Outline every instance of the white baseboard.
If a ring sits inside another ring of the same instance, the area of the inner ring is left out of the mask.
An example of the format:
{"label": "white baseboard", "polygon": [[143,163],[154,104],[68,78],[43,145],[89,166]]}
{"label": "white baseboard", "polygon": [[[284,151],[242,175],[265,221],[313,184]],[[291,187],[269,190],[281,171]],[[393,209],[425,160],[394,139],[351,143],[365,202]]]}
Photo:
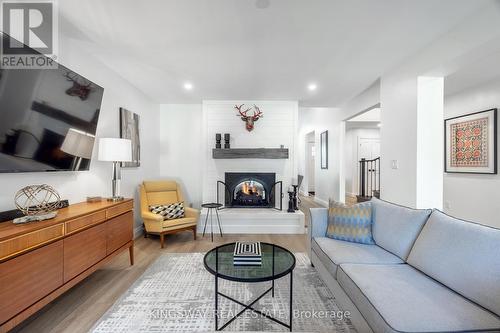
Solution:
{"label": "white baseboard", "polygon": [[144,231],[142,225],[140,226],[136,226],[134,229],[133,234],[133,238],[136,239],[143,236],[144,235]]}

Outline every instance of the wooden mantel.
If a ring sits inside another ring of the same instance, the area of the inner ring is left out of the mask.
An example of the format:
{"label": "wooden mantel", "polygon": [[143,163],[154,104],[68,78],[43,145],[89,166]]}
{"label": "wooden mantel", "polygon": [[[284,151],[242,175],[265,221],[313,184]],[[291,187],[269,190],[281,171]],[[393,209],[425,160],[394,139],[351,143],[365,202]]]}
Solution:
{"label": "wooden mantel", "polygon": [[212,157],[215,159],[240,159],[244,158],[255,159],[289,159],[289,152],[288,148],[232,148],[228,149],[212,149]]}

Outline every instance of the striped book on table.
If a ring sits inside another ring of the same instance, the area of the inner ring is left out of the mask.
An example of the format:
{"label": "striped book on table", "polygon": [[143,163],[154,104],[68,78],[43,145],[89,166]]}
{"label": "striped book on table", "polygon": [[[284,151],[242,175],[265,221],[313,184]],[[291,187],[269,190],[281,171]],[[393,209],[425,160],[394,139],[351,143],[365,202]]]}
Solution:
{"label": "striped book on table", "polygon": [[260,242],[236,242],[234,253],[234,266],[260,266],[262,263],[261,246]]}

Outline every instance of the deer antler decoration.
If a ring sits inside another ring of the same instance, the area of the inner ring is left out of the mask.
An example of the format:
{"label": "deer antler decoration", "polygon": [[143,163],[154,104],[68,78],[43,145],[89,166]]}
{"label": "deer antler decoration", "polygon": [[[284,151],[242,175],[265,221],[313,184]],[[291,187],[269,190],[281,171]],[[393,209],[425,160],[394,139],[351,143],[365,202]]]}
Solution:
{"label": "deer antler decoration", "polygon": [[253,115],[250,116],[246,113],[252,109],[252,107],[248,108],[244,111],[242,111],[244,104],[240,104],[242,105],[236,105],[235,108],[240,113],[236,115],[242,118],[240,119],[246,123],[246,128],[249,132],[253,130],[254,128],[254,122],[258,120],[259,118],[263,117],[263,113],[255,104],[253,107],[254,110]]}
{"label": "deer antler decoration", "polygon": [[81,100],[85,100],[89,97],[88,96],[92,90],[91,85],[91,83],[83,84],[79,82],[78,83],[77,77],[78,75],[69,71],[64,75],[67,79],[67,80],[73,83],[72,87],[68,88],[65,92],[69,95],[72,96],[76,96],[80,98]]}

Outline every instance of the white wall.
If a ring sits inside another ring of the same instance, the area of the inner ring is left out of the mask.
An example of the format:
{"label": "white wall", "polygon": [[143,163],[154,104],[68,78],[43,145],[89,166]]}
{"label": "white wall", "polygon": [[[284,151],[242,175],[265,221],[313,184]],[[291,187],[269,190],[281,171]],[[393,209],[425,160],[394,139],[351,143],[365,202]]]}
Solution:
{"label": "white wall", "polygon": [[202,134],[202,104],[165,104],[160,106],[160,143],[159,147],[160,157],[160,177],[168,179],[174,179],[182,185],[186,202],[194,207],[200,207],[202,202],[202,178],[203,170],[202,147],[205,143],[205,139]]}
{"label": "white wall", "polygon": [[[276,172],[276,180],[283,180],[283,191],[286,193],[288,187],[291,183],[292,178],[297,178],[297,151],[296,147],[297,131],[298,103],[294,101],[203,101],[202,141],[202,164],[199,166],[203,168],[203,202],[214,202],[216,198],[216,187],[218,179],[224,181],[224,172]],[[212,159],[212,150],[215,146],[215,133],[229,133],[231,137],[231,148],[278,148],[282,145],[289,150],[289,159]],[[254,131],[248,132],[245,128],[245,123],[238,117],[234,105],[243,104],[248,105],[256,104],[263,112],[263,116],[255,124]],[[286,197],[283,202],[283,206],[286,206]]]}
{"label": "white wall", "polygon": [[417,80],[418,87],[417,92],[417,137],[419,138],[417,146],[417,191],[416,206],[420,208],[426,208],[431,207],[439,209],[443,209],[443,162],[444,154],[443,150],[444,142],[444,131],[442,122],[444,111],[444,81],[442,77],[419,77]]}
{"label": "white wall", "polygon": [[[299,173],[305,175],[305,136],[310,132],[315,131],[316,138],[316,151],[315,188],[316,192],[315,199],[320,204],[327,205],[329,198],[343,202],[345,201],[345,164],[344,160],[345,134],[345,120],[363,112],[380,103],[380,82],[376,81],[362,92],[340,108],[299,108],[299,126],[298,149]],[[329,168],[326,170],[320,168],[320,135],[324,130],[328,130],[329,144]]]}
{"label": "white wall", "polygon": [[[419,193],[420,189],[417,183],[418,175],[429,171],[433,173],[432,178],[437,179],[442,176],[441,170],[443,161],[438,165],[438,160],[434,157],[428,162],[418,158],[418,151],[426,150],[436,152],[430,145],[435,145],[427,140],[425,131],[421,130],[425,124],[425,120],[418,114],[418,77],[425,76],[441,77],[453,72],[468,62],[475,61],[486,54],[497,51],[500,32],[498,25],[500,14],[497,4],[493,3],[480,9],[462,22],[403,63],[382,75],[380,93],[382,127],[381,132],[381,197],[387,200],[414,207],[421,207],[428,204]],[[441,182],[426,181],[426,191],[436,190],[439,194],[442,189]],[[391,166],[391,160],[397,160],[399,165],[396,169]],[[428,128],[433,131],[432,137],[438,137],[437,131],[441,130]]]}
{"label": "white wall", "polygon": [[[444,192],[445,212],[455,216],[500,228],[500,209],[498,205],[500,202],[500,174],[492,175],[451,174],[445,174],[444,181]],[[444,117],[448,118],[493,108],[500,108],[500,79],[445,97],[444,112]],[[500,157],[500,144],[498,144],[499,151],[497,152]],[[500,127],[500,116],[498,125]]]}
{"label": "white wall", "polygon": [[[159,128],[158,124],[159,112],[159,105],[152,101],[141,92],[75,44],[70,40],[60,36],[61,45],[59,58],[60,62],[71,69],[104,87],[104,94],[96,137],[119,137],[119,107],[124,107],[140,115],[141,145],[141,167],[137,168],[123,169],[122,176],[122,195],[138,199],[137,192],[137,186],[144,178],[155,177],[159,176],[159,164],[156,151],[159,141]],[[111,196],[111,164],[97,161],[97,144],[96,142],[90,167],[90,171],[77,172],[35,173],[11,174],[0,174],[0,182],[2,189],[0,193],[0,210],[14,209],[13,198],[17,190],[26,185],[46,183],[53,186],[60,194],[62,198],[69,199],[70,203],[83,202],[87,196]],[[136,226],[140,226],[139,211],[136,208]]]}
{"label": "white wall", "polygon": [[[340,163],[339,162],[341,156],[340,151],[340,126],[339,109],[333,108],[300,108],[299,114],[298,145],[298,157],[299,165],[298,167],[299,173],[307,177],[306,168],[305,146],[307,134],[313,131],[315,132],[316,153],[315,164],[315,178],[314,182],[315,186],[315,200],[321,204],[327,205],[329,198],[340,200],[339,189],[340,185],[339,180]],[[329,160],[328,169],[321,169],[320,165],[321,161],[320,154],[320,134],[328,129],[329,144],[328,149]],[[307,178],[304,184],[308,184]]]}

